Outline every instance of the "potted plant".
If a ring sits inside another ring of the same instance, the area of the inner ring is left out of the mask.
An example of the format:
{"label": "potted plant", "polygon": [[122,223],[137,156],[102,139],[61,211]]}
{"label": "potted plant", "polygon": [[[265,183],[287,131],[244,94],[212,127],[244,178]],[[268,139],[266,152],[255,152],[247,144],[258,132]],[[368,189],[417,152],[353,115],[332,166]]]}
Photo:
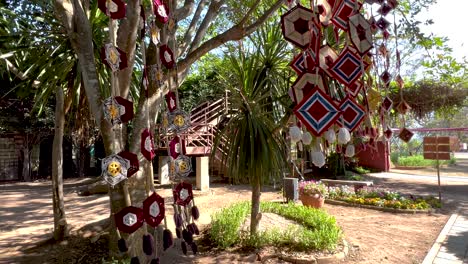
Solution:
{"label": "potted plant", "polygon": [[323,183],[319,181],[301,181],[299,184],[299,198],[304,206],[308,206],[316,208],[320,208],[323,206],[325,199],[328,195],[328,190],[327,186]]}

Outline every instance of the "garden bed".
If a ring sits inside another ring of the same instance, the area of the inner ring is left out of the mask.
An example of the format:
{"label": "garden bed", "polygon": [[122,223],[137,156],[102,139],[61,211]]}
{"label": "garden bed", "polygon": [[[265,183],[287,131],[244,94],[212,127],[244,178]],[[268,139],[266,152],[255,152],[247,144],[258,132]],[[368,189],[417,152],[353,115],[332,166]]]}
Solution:
{"label": "garden bed", "polygon": [[430,213],[434,211],[434,209],[402,209],[390,208],[375,206],[362,204],[352,203],[347,202],[338,200],[327,199],[326,198],[325,203],[334,205],[338,205],[352,207],[356,207],[370,209],[381,211],[383,212],[400,213],[412,214],[421,213],[425,214]]}
{"label": "garden bed", "polygon": [[382,211],[398,213],[427,213],[432,211],[436,208],[440,208],[441,205],[439,200],[433,197],[416,197],[412,195],[406,196],[398,192],[375,188],[367,187],[355,192],[347,186],[342,186],[338,187],[331,187],[329,190],[329,196],[326,202],[332,204],[361,207],[363,208],[374,209]]}

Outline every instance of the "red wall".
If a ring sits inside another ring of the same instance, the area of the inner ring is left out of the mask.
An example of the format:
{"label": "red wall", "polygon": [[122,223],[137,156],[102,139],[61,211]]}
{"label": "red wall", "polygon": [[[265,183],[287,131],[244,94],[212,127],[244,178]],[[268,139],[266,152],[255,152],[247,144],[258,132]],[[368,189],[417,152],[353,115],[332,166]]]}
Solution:
{"label": "red wall", "polygon": [[359,165],[366,167],[375,169],[379,171],[388,172],[390,168],[389,153],[389,143],[385,144],[380,141],[376,143],[377,149],[373,149],[368,147],[364,150],[357,153],[356,156],[359,161]]}

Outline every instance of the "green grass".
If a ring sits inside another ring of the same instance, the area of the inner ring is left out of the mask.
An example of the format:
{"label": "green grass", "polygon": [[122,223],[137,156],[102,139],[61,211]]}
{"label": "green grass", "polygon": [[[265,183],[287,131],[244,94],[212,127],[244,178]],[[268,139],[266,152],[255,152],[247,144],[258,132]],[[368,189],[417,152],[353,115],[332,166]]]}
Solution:
{"label": "green grass", "polygon": [[[412,155],[414,156],[410,156],[402,157],[404,156],[399,157],[396,163],[397,165],[402,166],[415,166],[427,167],[436,166],[436,160],[430,160],[424,159],[423,155]],[[450,160],[446,161],[440,161],[441,166],[442,165],[448,165],[446,164],[452,165],[456,163],[456,159],[452,156]]]}
{"label": "green grass", "polygon": [[239,232],[240,226],[245,220],[250,211],[250,203],[243,202],[224,209],[213,216],[212,227],[210,230],[210,236],[212,241],[218,248],[223,249],[233,246],[260,248],[268,245],[280,247],[287,247],[298,251],[331,249],[335,248],[341,236],[341,230],[337,225],[334,217],[329,215],[324,211],[290,203],[285,205],[271,202],[261,202],[261,212],[275,213],[300,224],[299,226],[291,225],[280,229],[275,228],[259,233],[252,237],[247,232]]}

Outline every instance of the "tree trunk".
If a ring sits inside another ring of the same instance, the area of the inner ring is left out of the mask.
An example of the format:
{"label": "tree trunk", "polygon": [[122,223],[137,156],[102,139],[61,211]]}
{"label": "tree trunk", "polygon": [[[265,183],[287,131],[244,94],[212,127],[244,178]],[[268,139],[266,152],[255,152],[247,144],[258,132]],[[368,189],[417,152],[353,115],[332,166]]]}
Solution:
{"label": "tree trunk", "polygon": [[[84,140],[79,140],[79,148],[78,167],[78,175],[80,178],[84,178],[86,175],[89,164],[89,150],[86,145]],[[88,163],[88,167],[87,165]]]}
{"label": "tree trunk", "polygon": [[23,179],[25,182],[29,182],[31,181],[30,166],[30,150],[26,147],[25,146],[23,153],[23,164],[22,171]]}
{"label": "tree trunk", "polygon": [[259,177],[256,177],[251,183],[252,187],[251,210],[251,215],[250,232],[251,236],[255,235],[257,233],[259,224],[261,218],[260,207],[261,185],[261,183]]}
{"label": "tree trunk", "polygon": [[63,150],[62,148],[65,118],[64,111],[64,97],[62,88],[58,86],[56,93],[55,125],[55,129],[53,145],[52,160],[52,177],[53,199],[54,227],[54,231],[53,236],[56,241],[62,241],[67,234],[68,230],[64,205],[63,182]]}

